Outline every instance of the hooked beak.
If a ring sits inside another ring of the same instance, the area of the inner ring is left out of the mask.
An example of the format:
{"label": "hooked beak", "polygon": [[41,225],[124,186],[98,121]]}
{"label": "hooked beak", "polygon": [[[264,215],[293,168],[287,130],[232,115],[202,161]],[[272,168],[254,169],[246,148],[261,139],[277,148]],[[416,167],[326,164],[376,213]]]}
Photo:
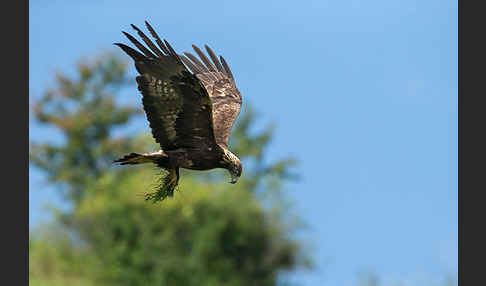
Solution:
{"label": "hooked beak", "polygon": [[237,182],[238,178],[239,177],[234,177],[232,176],[230,183],[233,184],[235,184]]}

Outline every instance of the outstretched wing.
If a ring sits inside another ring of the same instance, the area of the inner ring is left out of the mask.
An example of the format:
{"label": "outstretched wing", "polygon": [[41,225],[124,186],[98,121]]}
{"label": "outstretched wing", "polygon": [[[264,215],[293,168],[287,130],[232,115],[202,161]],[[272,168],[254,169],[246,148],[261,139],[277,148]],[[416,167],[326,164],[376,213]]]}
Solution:
{"label": "outstretched wing", "polygon": [[193,45],[193,47],[200,59],[187,52],[183,53],[187,56],[180,55],[180,57],[187,66],[197,77],[203,84],[211,99],[213,107],[212,111],[213,115],[213,119],[214,133],[218,144],[227,145],[232,126],[240,111],[242,102],[241,95],[236,86],[234,78],[230,69],[223,57],[220,56],[220,61],[209,47],[205,45],[206,50],[212,61],[212,63],[201,50],[197,46]]}
{"label": "outstretched wing", "polygon": [[188,148],[198,148],[211,147],[215,145],[215,138],[213,129],[212,110],[212,104],[208,94],[198,78],[188,71],[176,53],[167,41],[162,42],[151,26],[145,21],[148,30],[155,39],[158,47],[139,29],[135,25],[131,25],[148,47],[148,49],[128,33],[122,32],[141,52],[119,43],[115,43],[135,61],[135,66],[140,75],[136,77],[138,88],[142,94],[142,100],[144,109],[155,139],[161,146],[163,150],[172,150],[183,147]]}

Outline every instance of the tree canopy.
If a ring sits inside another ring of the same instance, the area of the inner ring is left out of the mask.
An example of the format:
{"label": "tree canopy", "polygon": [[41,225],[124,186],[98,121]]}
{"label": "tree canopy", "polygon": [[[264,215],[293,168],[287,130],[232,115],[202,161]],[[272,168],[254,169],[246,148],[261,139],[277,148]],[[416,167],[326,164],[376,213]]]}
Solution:
{"label": "tree canopy", "polygon": [[[151,166],[122,167],[111,165],[113,160],[128,152],[145,152],[159,149],[149,133],[148,125],[139,127],[140,132],[133,134],[125,130],[131,120],[143,115],[140,102],[130,99],[131,104],[122,104],[121,91],[129,88],[134,97],[139,98],[134,79],[128,75],[128,64],[109,54],[104,54],[94,60],[78,64],[75,76],[57,74],[54,87],[46,91],[33,105],[32,112],[37,121],[47,126],[55,126],[62,135],[62,142],[30,142],[30,163],[42,171],[72,205],[71,209],[56,216],[57,229],[66,230],[61,243],[52,245],[51,240],[35,232],[31,235],[30,250],[30,267],[31,281],[59,281],[67,283],[76,277],[86,285],[278,285],[280,273],[311,265],[301,242],[294,238],[295,230],[300,226],[298,218],[289,210],[283,191],[283,182],[296,176],[292,170],[296,162],[292,157],[272,161],[265,157],[265,149],[270,146],[273,135],[271,125],[255,132],[254,127],[258,119],[252,108],[246,105],[231,135],[230,147],[245,163],[245,174],[236,185],[228,185],[225,172],[217,170],[206,172],[184,171],[180,189],[173,198],[158,204],[147,203],[142,197],[150,188],[157,170]],[[53,266],[47,270],[42,265],[47,256]],[[57,273],[56,263],[63,265]],[[89,265],[82,264],[79,260],[85,260]]]}

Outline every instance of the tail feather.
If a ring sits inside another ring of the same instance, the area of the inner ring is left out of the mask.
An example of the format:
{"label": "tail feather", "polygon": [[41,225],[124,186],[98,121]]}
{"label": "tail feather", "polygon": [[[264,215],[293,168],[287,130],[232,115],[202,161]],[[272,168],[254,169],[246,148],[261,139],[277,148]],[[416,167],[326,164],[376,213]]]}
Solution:
{"label": "tail feather", "polygon": [[140,161],[145,159],[143,156],[143,155],[136,153],[131,153],[127,155],[126,155],[123,157],[112,162],[115,163],[120,163],[120,165],[135,164],[143,163]]}
{"label": "tail feather", "polygon": [[121,165],[130,165],[148,163],[161,163],[161,160],[162,162],[164,158],[167,158],[167,155],[161,151],[157,151],[159,152],[145,153],[146,154],[133,153],[133,152],[121,158],[114,161],[112,162],[114,163],[118,163]]}

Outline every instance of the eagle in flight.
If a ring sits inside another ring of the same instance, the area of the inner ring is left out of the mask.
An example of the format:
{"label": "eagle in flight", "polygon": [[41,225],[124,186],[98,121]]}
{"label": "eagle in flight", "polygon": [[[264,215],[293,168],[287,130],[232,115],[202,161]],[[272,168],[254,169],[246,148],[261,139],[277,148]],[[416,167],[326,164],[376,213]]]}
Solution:
{"label": "eagle in flight", "polygon": [[136,26],[131,25],[146,45],[145,46],[128,33],[122,32],[139,51],[120,43],[114,43],[134,60],[135,67],[139,74],[136,79],[142,98],[143,107],[156,142],[160,144],[161,150],[143,154],[131,153],[113,162],[124,165],[152,163],[166,171],[166,176],[161,178],[161,183],[156,192],[145,195],[147,200],[158,201],[172,196],[179,180],[179,168],[195,170],[208,170],[216,168],[223,168],[228,170],[231,176],[231,183],[235,184],[242,173],[242,165],[238,157],[228,150],[228,139],[234,122],[239,113],[242,102],[241,96],[230,68],[222,56],[218,58],[206,44],[205,46],[209,59],[196,45],[192,46],[199,58],[190,53],[177,54],[166,40],[162,41],[149,23],[145,22],[147,28],[154,39],[157,46]]}

